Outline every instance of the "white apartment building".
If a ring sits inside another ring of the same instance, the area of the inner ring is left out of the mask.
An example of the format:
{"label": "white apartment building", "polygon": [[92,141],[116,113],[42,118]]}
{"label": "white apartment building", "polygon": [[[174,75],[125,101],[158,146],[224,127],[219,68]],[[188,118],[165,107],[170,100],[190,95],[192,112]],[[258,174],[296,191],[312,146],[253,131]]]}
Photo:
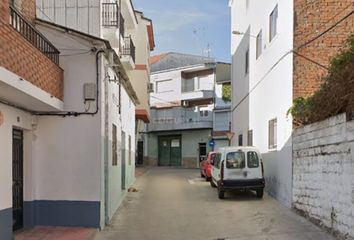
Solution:
{"label": "white apartment building", "polygon": [[[200,161],[204,159],[209,151],[213,150],[215,146],[215,141],[213,141],[213,131],[214,109],[216,94],[216,90],[215,85],[216,81],[227,81],[230,77],[230,65],[221,63],[216,63],[213,59],[204,57],[178,53],[166,53],[151,58],[151,82],[155,91],[150,95],[151,109],[151,122],[148,127],[149,137],[149,156],[148,165],[169,166],[198,167]],[[220,128],[224,131],[224,125],[228,125],[228,119],[219,118],[226,121],[226,124],[220,123]],[[223,141],[222,137],[218,142]]]}
{"label": "white apartment building", "polygon": [[282,1],[276,0],[263,1],[247,0],[231,0],[230,4],[232,19],[232,44],[231,48],[232,62],[232,130],[235,134],[232,141],[234,145],[252,145],[258,147],[263,155],[265,168],[266,188],[268,192],[286,206],[290,207],[292,199],[292,145],[291,141],[292,127],[292,118],[287,113],[293,102],[293,55],[290,51],[293,47],[293,26],[294,22],[293,7],[293,0],[286,0]]}

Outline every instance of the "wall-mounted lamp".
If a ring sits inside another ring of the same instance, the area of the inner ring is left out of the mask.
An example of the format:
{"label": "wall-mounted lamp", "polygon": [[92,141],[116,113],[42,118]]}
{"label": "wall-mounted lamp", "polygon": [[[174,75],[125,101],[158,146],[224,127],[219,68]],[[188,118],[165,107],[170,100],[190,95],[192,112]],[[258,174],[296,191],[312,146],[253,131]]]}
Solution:
{"label": "wall-mounted lamp", "polygon": [[238,31],[234,30],[233,32],[232,30],[232,34],[237,35],[244,35],[249,36],[255,38],[257,38],[257,36],[254,36],[250,34]]}

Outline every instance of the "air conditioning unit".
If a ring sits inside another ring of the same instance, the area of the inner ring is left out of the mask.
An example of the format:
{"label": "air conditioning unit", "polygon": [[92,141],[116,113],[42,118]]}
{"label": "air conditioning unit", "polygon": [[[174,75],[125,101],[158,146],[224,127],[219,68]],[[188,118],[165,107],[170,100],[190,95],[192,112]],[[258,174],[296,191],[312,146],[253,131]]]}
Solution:
{"label": "air conditioning unit", "polygon": [[182,106],[185,107],[189,107],[189,102],[185,100],[182,101]]}
{"label": "air conditioning unit", "polygon": [[154,91],[154,87],[153,83],[148,83],[148,91],[149,93],[153,93]]}

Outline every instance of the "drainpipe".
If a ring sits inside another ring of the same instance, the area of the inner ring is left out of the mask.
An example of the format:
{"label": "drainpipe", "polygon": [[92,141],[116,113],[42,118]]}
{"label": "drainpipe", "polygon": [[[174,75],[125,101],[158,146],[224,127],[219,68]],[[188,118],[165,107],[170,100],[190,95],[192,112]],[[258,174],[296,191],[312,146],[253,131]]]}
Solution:
{"label": "drainpipe", "polygon": [[[109,146],[109,138],[108,134],[109,124],[108,120],[109,116],[108,94],[108,81],[104,81],[104,116],[104,149],[103,147],[104,155],[104,198],[105,218],[105,224],[108,225],[109,223],[109,168],[108,164],[109,164],[108,158],[109,158],[108,154]],[[106,66],[105,69],[106,71]]]}

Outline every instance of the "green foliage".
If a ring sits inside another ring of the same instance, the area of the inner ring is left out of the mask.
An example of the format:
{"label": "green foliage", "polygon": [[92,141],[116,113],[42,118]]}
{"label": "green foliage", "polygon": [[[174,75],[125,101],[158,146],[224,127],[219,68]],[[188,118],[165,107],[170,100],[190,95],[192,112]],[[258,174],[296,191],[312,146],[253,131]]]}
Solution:
{"label": "green foliage", "polygon": [[293,101],[293,106],[289,109],[288,114],[292,114],[295,125],[301,125],[323,120],[329,117],[345,112],[349,114],[352,114],[354,110],[354,34],[348,38],[346,48],[331,60],[327,76],[323,78],[323,81],[320,89],[311,96],[306,98],[302,97],[298,98]]}
{"label": "green foliage", "polygon": [[230,102],[231,100],[231,85],[230,83],[226,83],[222,85],[222,98],[224,102]]}

